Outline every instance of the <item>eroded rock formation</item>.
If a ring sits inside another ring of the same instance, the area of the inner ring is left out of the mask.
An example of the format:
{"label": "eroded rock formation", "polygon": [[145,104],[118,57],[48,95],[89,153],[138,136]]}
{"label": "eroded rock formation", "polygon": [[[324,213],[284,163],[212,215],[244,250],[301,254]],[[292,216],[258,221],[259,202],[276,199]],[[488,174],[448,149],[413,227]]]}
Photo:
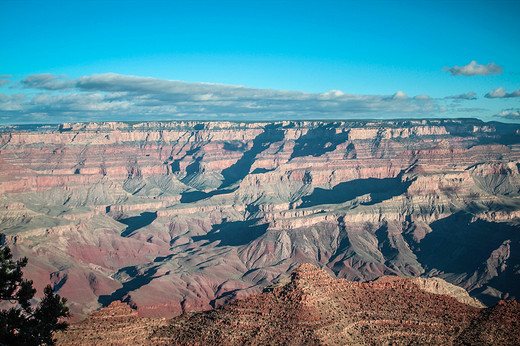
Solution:
{"label": "eroded rock formation", "polygon": [[372,280],[384,275],[439,277],[464,288],[488,306],[502,299],[520,297],[519,285],[520,265],[520,168],[519,126],[468,120],[409,120],[405,121],[299,122],[259,123],[202,122],[101,123],[67,124],[30,129],[4,128],[0,134],[0,229],[17,255],[30,258],[27,274],[41,291],[50,279],[60,294],[68,298],[77,320],[112,301],[123,300],[136,307],[139,315],[169,317],[193,310],[206,310],[258,292],[295,268],[299,263],[310,262],[327,268],[338,277],[361,281]]}

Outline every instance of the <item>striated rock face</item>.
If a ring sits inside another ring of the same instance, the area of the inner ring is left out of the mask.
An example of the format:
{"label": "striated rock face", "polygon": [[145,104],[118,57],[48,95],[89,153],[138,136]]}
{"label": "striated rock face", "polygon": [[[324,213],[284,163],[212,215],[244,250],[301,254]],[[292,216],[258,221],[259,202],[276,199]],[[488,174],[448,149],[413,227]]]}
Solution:
{"label": "striated rock face", "polygon": [[[520,338],[516,329],[520,320],[520,304],[513,301],[499,303],[496,307],[482,310],[462,303],[450,296],[431,293],[422,289],[416,280],[386,276],[370,283],[360,283],[332,279],[326,272],[311,265],[304,264],[294,271],[288,284],[271,288],[263,293],[209,312],[183,315],[170,321],[169,325],[158,329],[152,338],[153,342],[178,345],[193,344],[207,345],[212,344],[240,345],[245,344],[289,344],[358,345],[365,344],[384,345],[433,344],[437,345],[460,344],[474,344],[478,340],[480,344],[518,344]],[[423,284],[432,279],[424,279]],[[437,279],[435,285],[441,282]]]}
{"label": "striated rock face", "polygon": [[[256,293],[292,271],[299,263],[310,262],[326,268],[338,277],[362,282],[386,275],[439,277],[464,288],[488,306],[502,299],[520,297],[520,134],[520,126],[470,120],[386,121],[243,123],[219,122],[164,122],[64,124],[57,127],[10,128],[0,131],[0,228],[16,255],[30,258],[26,273],[40,293],[50,280],[59,294],[68,298],[77,321],[102,306],[121,299],[137,309],[139,316],[173,317],[186,311],[207,310]],[[427,289],[435,293],[457,290],[429,283]],[[466,304],[472,299],[460,297]]]}
{"label": "striated rock face", "polygon": [[450,296],[454,298],[458,301],[464,304],[479,308],[483,308],[485,307],[481,302],[474,298],[470,297],[466,290],[462,288],[449,283],[442,279],[438,278],[415,278],[411,280],[415,284],[421,289],[425,291],[430,293]]}

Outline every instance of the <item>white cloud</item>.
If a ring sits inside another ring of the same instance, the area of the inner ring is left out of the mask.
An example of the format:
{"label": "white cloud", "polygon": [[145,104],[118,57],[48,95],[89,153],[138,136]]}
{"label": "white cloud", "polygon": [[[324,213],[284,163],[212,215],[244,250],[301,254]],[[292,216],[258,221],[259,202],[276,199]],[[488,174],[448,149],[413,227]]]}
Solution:
{"label": "white cloud", "polygon": [[506,118],[509,119],[520,119],[520,110],[519,108],[515,109],[513,108],[509,108],[511,109],[505,109],[503,110],[495,116]]}
{"label": "white cloud", "polygon": [[331,90],[327,92],[325,92],[321,94],[324,99],[334,98],[336,97],[340,97],[346,95],[340,90]]}
{"label": "white cloud", "polygon": [[5,80],[12,77],[12,75],[0,75],[0,86],[2,86],[10,83],[10,81],[9,80]]}
{"label": "white cloud", "polygon": [[450,96],[444,97],[448,99],[469,100],[473,100],[477,99],[476,94],[475,92],[469,92],[465,94],[461,94]]}
{"label": "white cloud", "polygon": [[443,71],[447,71],[451,73],[451,75],[455,76],[460,75],[468,76],[483,75],[498,75],[503,73],[503,68],[493,62],[486,65],[479,64],[474,60],[468,64],[464,66],[445,67],[444,66]]}
{"label": "white cloud", "polygon": [[19,94],[7,95],[3,93],[0,93],[0,112],[4,111],[6,112],[19,111],[23,111],[24,109],[24,105],[26,101],[26,98],[24,94]]}
{"label": "white cloud", "polygon": [[23,88],[39,89],[54,90],[58,90],[70,88],[74,86],[74,81],[66,81],[60,80],[66,77],[64,76],[56,76],[52,74],[47,73],[40,74],[30,75],[22,79],[20,83]]}
{"label": "white cloud", "polygon": [[400,91],[398,91],[392,95],[392,99],[397,100],[399,100],[408,99],[408,95],[404,93],[405,92],[398,90]]}
{"label": "white cloud", "polygon": [[498,87],[500,88],[496,88],[489,92],[484,96],[487,98],[505,98],[520,97],[520,89],[515,90],[511,93],[507,93],[504,87]]}
{"label": "white cloud", "polygon": [[250,88],[244,86],[204,83],[193,83],[171,80],[106,73],[80,77],[76,80],[50,74],[30,75],[15,84],[25,90],[22,98],[11,98],[0,111],[0,116],[9,116],[12,122],[30,121],[30,114],[47,114],[49,122],[64,121],[72,118],[77,121],[102,120],[163,120],[183,118],[202,119],[226,119],[259,120],[341,118],[429,117],[433,112],[439,112],[437,101],[424,94],[411,98],[400,90],[393,95],[355,95],[336,90],[319,93]]}

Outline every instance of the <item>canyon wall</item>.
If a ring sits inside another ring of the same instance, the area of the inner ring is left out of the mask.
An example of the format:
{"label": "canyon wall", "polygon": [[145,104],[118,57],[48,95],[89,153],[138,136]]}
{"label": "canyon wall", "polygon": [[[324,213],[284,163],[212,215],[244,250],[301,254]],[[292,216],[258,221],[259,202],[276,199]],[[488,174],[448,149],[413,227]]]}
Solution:
{"label": "canyon wall", "polygon": [[16,255],[30,258],[25,274],[34,280],[39,293],[50,280],[58,293],[68,298],[76,319],[120,299],[135,307],[141,316],[171,317],[190,310],[206,310],[258,292],[304,262],[315,263],[340,278],[359,281],[372,280],[384,275],[439,277],[464,288],[488,306],[502,299],[520,297],[518,283],[520,272],[520,134],[520,126],[467,120],[437,120],[249,123],[211,122],[76,123],[30,128],[5,127],[0,130],[0,230]]}

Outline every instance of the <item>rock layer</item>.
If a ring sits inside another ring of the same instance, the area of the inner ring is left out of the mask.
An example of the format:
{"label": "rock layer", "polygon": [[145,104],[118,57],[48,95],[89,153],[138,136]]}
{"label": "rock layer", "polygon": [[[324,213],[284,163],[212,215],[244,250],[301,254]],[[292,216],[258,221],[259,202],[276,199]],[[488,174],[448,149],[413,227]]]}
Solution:
{"label": "rock layer", "polygon": [[462,287],[489,306],[501,299],[519,297],[520,253],[520,149],[519,126],[468,120],[241,123],[219,122],[90,123],[28,129],[6,128],[0,134],[0,228],[16,255],[30,258],[26,272],[41,292],[50,279],[58,292],[69,299],[77,320],[109,302],[123,300],[135,307],[140,315],[169,317],[193,310],[207,310],[260,291],[305,261],[326,267],[338,277],[361,281],[372,280],[384,275],[439,277]]}

